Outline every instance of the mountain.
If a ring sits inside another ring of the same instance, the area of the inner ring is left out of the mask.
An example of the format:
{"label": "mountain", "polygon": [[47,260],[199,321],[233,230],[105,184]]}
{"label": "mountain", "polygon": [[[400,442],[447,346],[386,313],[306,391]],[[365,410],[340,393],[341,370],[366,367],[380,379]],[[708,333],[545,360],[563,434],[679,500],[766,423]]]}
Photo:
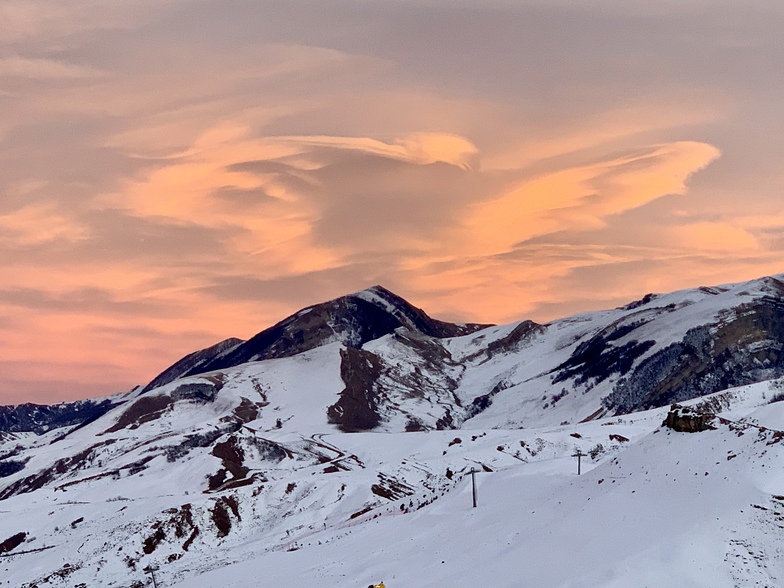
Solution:
{"label": "mountain", "polygon": [[149,390],[179,377],[234,367],[248,362],[288,357],[337,341],[350,348],[361,348],[363,344],[389,334],[401,327],[434,338],[453,337],[471,333],[489,325],[467,324],[459,325],[432,319],[424,312],[381,286],[375,287],[306,308],[247,340],[230,339],[185,357],[152,381],[144,390]]}
{"label": "mountain", "polygon": [[[503,416],[510,427],[571,422],[662,406],[737,386],[784,375],[784,284],[779,278],[769,277],[741,284],[693,289],[662,295],[650,294],[619,309],[580,315],[542,325],[527,321],[499,327],[483,325],[456,325],[436,321],[380,286],[305,309],[242,343],[232,342],[228,349],[220,345],[200,353],[200,361],[187,370],[176,371],[184,359],[163,374],[179,373],[179,377],[234,367],[252,361],[288,357],[334,342],[342,343],[339,355],[344,388],[327,412],[329,422],[348,432],[376,429],[408,431],[457,428],[467,421],[482,423],[487,410],[491,421],[501,416],[490,408],[500,394]],[[160,376],[144,390],[155,388],[161,380]]]}
{"label": "mountain", "polygon": [[112,409],[122,403],[118,398],[93,400],[83,400],[52,405],[41,405],[29,403],[13,406],[0,406],[0,433],[10,433],[31,432],[39,435],[53,429],[87,424],[99,418]]}
{"label": "mountain", "polygon": [[[664,295],[651,295],[618,309],[575,316],[538,327],[521,323],[516,326],[485,330],[473,354],[459,356],[461,361],[474,361],[477,373],[468,381],[464,376],[465,388],[476,391],[478,381],[487,381],[491,398],[504,397],[506,407],[514,396],[522,400],[511,414],[504,408],[504,416],[509,424],[527,426],[586,420],[663,406],[741,385],[772,379],[784,375],[784,284],[779,276],[719,287],[691,289]],[[469,422],[477,425],[501,417],[500,413],[489,407]],[[521,327],[527,335],[518,342],[512,334]]]}
{"label": "mountain", "polygon": [[[784,413],[784,385],[781,275],[739,284],[652,295],[623,307],[539,324],[528,321],[499,326],[439,322],[380,286],[304,309],[246,341],[230,339],[184,357],[144,387],[108,399],[44,407],[3,407],[0,414],[0,562],[13,586],[144,586],[152,564],[164,585],[217,586],[230,574],[232,586],[290,586],[295,580],[360,587],[385,578],[388,586],[479,585],[494,579],[497,585],[634,585],[628,570],[650,575],[649,584],[726,585],[777,584],[784,576],[775,543],[784,492],[772,467],[780,457]],[[719,414],[713,428],[693,435],[661,427],[672,402],[686,402],[705,415]],[[713,536],[711,548],[694,556],[698,564],[679,560],[658,545],[663,532],[676,551],[698,540],[687,529]],[[484,505],[465,523],[470,470],[499,505]],[[581,568],[567,563],[566,556],[588,546],[597,563],[578,558]],[[475,541],[458,537],[465,525],[483,538],[475,555],[465,556]],[[574,449],[584,452],[585,477],[574,480]],[[533,553],[553,558],[553,566],[520,565]],[[646,538],[624,525],[621,515],[645,522]],[[716,536],[730,546],[717,556]],[[695,569],[712,570],[700,581]],[[393,562],[411,560],[421,569]]]}
{"label": "mountain", "polygon": [[199,350],[187,355],[165,370],[144,387],[143,392],[147,392],[153,389],[169,383],[179,378],[192,374],[202,373],[202,368],[206,365],[217,360],[218,358],[235,349],[245,342],[241,339],[235,338],[229,338],[207,348]]}

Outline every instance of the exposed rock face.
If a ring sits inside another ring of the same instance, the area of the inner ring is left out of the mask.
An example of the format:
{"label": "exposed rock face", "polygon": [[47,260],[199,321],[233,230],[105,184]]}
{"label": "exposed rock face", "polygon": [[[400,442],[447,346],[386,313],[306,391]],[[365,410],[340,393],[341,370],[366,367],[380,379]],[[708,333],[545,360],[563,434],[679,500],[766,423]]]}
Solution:
{"label": "exposed rock face", "polygon": [[610,341],[624,336],[629,331],[623,328],[605,334],[600,334],[580,344],[570,358],[556,369],[553,383],[559,383],[574,378],[579,385],[591,381],[597,383],[605,380],[614,374],[626,373],[633,366],[635,361],[656,344],[654,341],[631,341],[619,346],[611,345]]}
{"label": "exposed rock face", "polygon": [[63,475],[84,469],[90,466],[100,454],[102,449],[116,442],[111,439],[96,444],[71,456],[65,457],[56,461],[49,467],[34,474],[21,479],[0,490],[0,500],[4,500],[12,496],[32,492],[44,486],[53,482]]}
{"label": "exposed rock face", "polygon": [[688,433],[700,432],[716,428],[712,424],[715,417],[713,414],[696,410],[691,407],[685,407],[677,404],[673,404],[662,425],[679,432],[690,432]]}
{"label": "exposed rock face", "polygon": [[465,419],[471,418],[479,414],[491,406],[493,401],[493,396],[494,396],[504,389],[504,382],[499,382],[486,394],[481,395],[473,399],[472,403],[468,407],[465,415]]}
{"label": "exposed rock face", "polygon": [[53,405],[41,405],[28,403],[15,406],[0,406],[0,432],[10,433],[33,432],[39,435],[53,429],[77,425],[85,425],[101,417],[122,402],[108,399],[100,400],[84,400]]}
{"label": "exposed rock face", "polygon": [[0,542],[0,555],[11,551],[17,547],[24,542],[27,536],[27,532],[20,532]]}
{"label": "exposed rock face", "polygon": [[329,422],[338,425],[343,432],[354,432],[372,429],[379,424],[380,420],[376,395],[376,384],[381,372],[381,363],[378,357],[369,352],[349,347],[341,352],[341,376],[346,386],[340,394],[340,398],[337,403],[329,407],[327,413]]}
{"label": "exposed rock face", "polygon": [[372,351],[347,348],[341,351],[341,376],[345,385],[338,402],[328,408],[328,420],[347,432],[368,430],[404,415],[407,423],[405,427],[407,431],[418,431],[455,428],[468,418],[482,411],[492,404],[491,396],[498,391],[492,390],[470,406],[465,406],[456,394],[464,366],[453,358],[441,339],[424,335],[417,331],[399,330],[380,349]]}
{"label": "exposed rock face", "polygon": [[178,386],[169,394],[159,394],[143,396],[134,401],[122,414],[114,425],[105,431],[111,433],[124,428],[136,428],[145,423],[156,419],[163,415],[178,401],[185,401],[202,404],[214,401],[223,384],[219,378],[213,376],[209,381],[188,383],[184,383]]}
{"label": "exposed rock face", "polygon": [[773,294],[724,312],[718,322],[689,330],[681,341],[672,344],[644,359],[623,379],[618,382],[603,402],[606,407],[620,414],[657,407],[717,392],[728,388],[780,377],[784,372],[784,284],[769,277]]}
{"label": "exposed rock face", "polygon": [[256,335],[247,341],[232,346],[230,342],[240,341],[235,339],[225,341],[215,346],[184,358],[155,379],[144,390],[148,390],[180,377],[224,369],[251,361],[289,357],[334,341],[339,341],[349,347],[360,348],[366,343],[391,333],[401,326],[435,338],[452,337],[471,333],[489,325],[470,324],[458,325],[430,318],[424,311],[411,305],[405,300],[380,286],[375,286],[366,290],[304,309]]}
{"label": "exposed rock face", "polygon": [[0,478],[7,477],[12,475],[25,468],[25,461],[13,460],[0,460]]}
{"label": "exposed rock face", "polygon": [[166,410],[174,404],[174,400],[169,395],[155,395],[157,396],[144,397],[137,399],[131,406],[126,409],[115,424],[106,430],[106,433],[112,433],[125,428],[136,428],[145,423],[158,418]]}

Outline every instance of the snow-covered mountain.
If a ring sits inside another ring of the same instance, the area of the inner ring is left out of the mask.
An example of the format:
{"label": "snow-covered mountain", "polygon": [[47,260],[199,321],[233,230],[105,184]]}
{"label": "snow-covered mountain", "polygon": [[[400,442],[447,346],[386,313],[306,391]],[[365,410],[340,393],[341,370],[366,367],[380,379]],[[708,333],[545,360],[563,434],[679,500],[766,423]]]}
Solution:
{"label": "snow-covered mountain", "polygon": [[348,347],[357,348],[368,342],[390,334],[400,327],[434,338],[452,337],[470,333],[487,326],[474,324],[458,325],[432,319],[427,314],[381,286],[374,286],[369,289],[306,308],[247,340],[229,339],[211,347],[188,355],[154,379],[145,389],[148,390],[180,377],[229,368],[252,361],[288,357],[337,341]]}
{"label": "snow-covered mountain", "polygon": [[[580,315],[542,325],[526,321],[503,326],[457,325],[436,320],[380,286],[302,310],[245,342],[233,338],[183,358],[143,388],[107,399],[45,407],[30,405],[0,408],[0,569],[12,586],[143,586],[152,579],[143,569],[157,565],[157,578],[164,586],[292,586],[294,581],[335,586],[364,586],[384,578],[389,586],[632,586],[676,584],[731,587],[762,578],[772,586],[784,580],[781,550],[771,542],[784,520],[784,479],[770,467],[781,457],[784,403],[766,404],[782,395],[784,368],[784,284],[778,276],[740,284],[647,296],[622,308]],[[659,428],[671,402],[684,402],[723,416],[712,430],[692,435]],[[465,509],[471,468],[479,470],[482,509]],[[691,562],[676,554],[683,546],[700,544],[698,532],[711,538]],[[583,450],[588,473],[575,479],[573,450]],[[630,524],[634,519],[644,523],[644,539]],[[469,531],[480,543],[459,536]]]}

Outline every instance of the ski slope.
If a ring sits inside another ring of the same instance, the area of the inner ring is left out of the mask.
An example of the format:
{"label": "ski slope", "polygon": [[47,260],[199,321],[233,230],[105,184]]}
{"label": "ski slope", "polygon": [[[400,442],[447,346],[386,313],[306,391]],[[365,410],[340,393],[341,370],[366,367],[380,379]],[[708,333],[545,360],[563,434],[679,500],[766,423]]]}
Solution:
{"label": "ski slope", "polygon": [[[460,586],[539,587],[778,586],[784,582],[784,473],[781,469],[784,445],[774,431],[720,424],[717,430],[698,433],[679,433],[658,426],[664,413],[659,410],[619,419],[570,427],[583,437],[578,440],[564,432],[540,431],[549,440],[595,441],[623,432],[632,440],[601,455],[598,460],[585,459],[582,476],[577,477],[575,460],[563,451],[542,460],[516,464],[477,474],[478,508],[472,508],[470,476],[465,475],[455,487],[426,506],[405,515],[387,508],[365,523],[313,532],[285,548],[266,551],[261,545],[243,561],[202,574],[175,585],[199,588],[312,585],[357,587],[384,580],[389,588]],[[756,385],[737,392],[741,402],[727,415],[740,422],[784,429],[784,402],[750,409],[768,385]],[[374,447],[392,459],[392,448]]]}

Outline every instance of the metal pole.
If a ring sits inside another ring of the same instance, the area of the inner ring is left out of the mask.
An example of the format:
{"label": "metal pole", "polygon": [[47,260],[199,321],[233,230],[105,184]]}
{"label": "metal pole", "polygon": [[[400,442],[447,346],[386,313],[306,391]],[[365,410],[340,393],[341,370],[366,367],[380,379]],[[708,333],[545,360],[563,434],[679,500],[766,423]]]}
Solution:
{"label": "metal pole", "polygon": [[574,452],[573,457],[577,457],[578,461],[578,470],[577,474],[580,475],[581,473],[581,457],[585,455],[581,450],[582,449],[576,449],[575,454]]}
{"label": "metal pole", "polygon": [[148,566],[144,571],[150,573],[151,577],[152,577],[153,583],[154,588],[158,588],[158,587],[154,573],[154,568]]}
{"label": "metal pole", "polygon": [[471,471],[472,481],[472,492],[473,504],[473,508],[477,508],[477,495],[475,477],[476,470],[473,467]]}

